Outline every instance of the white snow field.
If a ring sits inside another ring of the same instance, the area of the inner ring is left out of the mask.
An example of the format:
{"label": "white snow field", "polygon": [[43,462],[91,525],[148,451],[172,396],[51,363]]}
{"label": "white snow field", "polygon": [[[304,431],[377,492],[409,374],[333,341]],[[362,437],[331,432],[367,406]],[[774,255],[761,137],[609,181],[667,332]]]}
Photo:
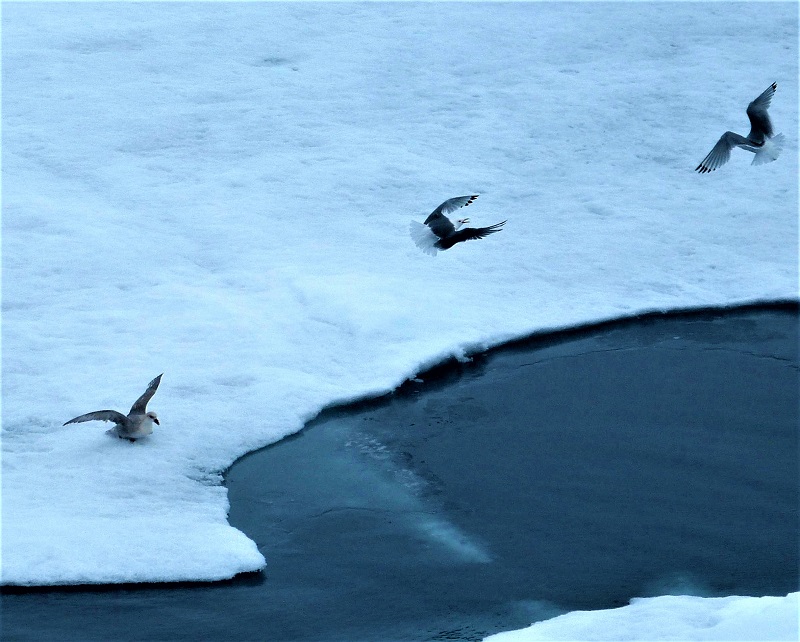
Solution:
{"label": "white snow field", "polygon": [[[290,435],[327,405],[385,392],[451,354],[460,358],[515,337],[650,311],[798,298],[797,3],[57,3],[2,4],[2,267],[2,583],[21,585],[216,580],[265,566],[255,543],[226,522],[228,499],[220,474],[242,454]],[[774,81],[779,83],[769,114],[787,142],[778,161],[752,168],[752,154],[735,149],[728,165],[703,177],[693,171],[726,129],[747,134],[746,105]],[[429,257],[415,248],[407,229],[448,197],[481,194],[467,212],[474,227],[509,219],[502,232]],[[134,444],[105,435],[109,423],[61,424],[78,414],[107,408],[125,411],[161,371],[164,379],[149,406],[162,420],[153,435]],[[723,613],[717,602],[684,602],[685,609]]]}
{"label": "white snow field", "polygon": [[767,640],[794,641],[798,639],[798,600],[800,593],[793,593],[783,597],[742,597],[704,598],[689,596],[664,596],[652,598],[634,598],[628,606],[600,611],[575,611],[534,625],[526,629],[497,634],[484,639],[489,642],[581,641],[666,640],[688,641],[715,640],[753,642]]}

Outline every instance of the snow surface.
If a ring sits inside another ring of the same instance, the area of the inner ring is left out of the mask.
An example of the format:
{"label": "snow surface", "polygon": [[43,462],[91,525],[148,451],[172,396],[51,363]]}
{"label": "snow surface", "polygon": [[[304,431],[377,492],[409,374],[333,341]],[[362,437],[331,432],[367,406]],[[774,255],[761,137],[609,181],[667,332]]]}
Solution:
{"label": "snow surface", "polygon": [[486,638],[487,642],[520,642],[578,640],[605,640],[617,642],[625,640],[718,640],[751,642],[769,640],[794,641],[798,640],[798,600],[800,593],[793,593],[783,597],[742,597],[704,598],[689,596],[667,596],[633,599],[629,606],[601,611],[575,611],[534,625],[526,629],[502,633]]}
{"label": "snow surface", "polygon": [[[256,544],[226,522],[227,496],[220,475],[238,456],[296,431],[326,405],[386,392],[433,363],[527,334],[649,311],[797,297],[797,7],[796,3],[472,4],[450,3],[4,3],[2,8],[3,316],[2,339],[2,583],[23,585],[217,579],[265,566]],[[737,149],[726,167],[703,177],[692,171],[726,129],[747,133],[746,105],[775,79],[779,85],[769,113],[788,141],[777,162],[751,168],[752,155]],[[469,213],[473,226],[509,219],[503,232],[429,257],[415,248],[407,229],[448,197],[481,193]],[[105,435],[108,424],[61,425],[78,414],[109,407],[124,412],[160,371],[165,377],[150,406],[162,419],[153,436],[134,445]]]}

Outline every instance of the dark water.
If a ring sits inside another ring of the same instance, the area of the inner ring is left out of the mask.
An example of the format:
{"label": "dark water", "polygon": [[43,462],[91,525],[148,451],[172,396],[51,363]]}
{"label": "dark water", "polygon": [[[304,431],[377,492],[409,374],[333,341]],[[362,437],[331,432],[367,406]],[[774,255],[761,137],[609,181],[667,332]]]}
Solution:
{"label": "dark water", "polygon": [[359,405],[358,411],[328,411],[297,436],[241,459],[226,475],[232,507],[229,520],[256,541],[269,563],[266,572],[219,584],[4,592],[2,606],[3,640],[471,640],[570,610],[618,607],[633,597],[675,592],[705,595],[787,593],[798,589],[799,494],[798,402],[800,378],[797,307],[674,316],[607,325],[593,330],[535,340],[476,358],[472,364],[440,369],[385,399]]}

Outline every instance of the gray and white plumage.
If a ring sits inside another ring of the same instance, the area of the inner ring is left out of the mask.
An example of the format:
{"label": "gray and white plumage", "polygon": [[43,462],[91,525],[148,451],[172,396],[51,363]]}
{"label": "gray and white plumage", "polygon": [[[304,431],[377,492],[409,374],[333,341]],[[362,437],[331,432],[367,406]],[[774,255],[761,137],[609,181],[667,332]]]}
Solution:
{"label": "gray and white plumage", "polygon": [[124,439],[128,439],[132,442],[142,437],[152,434],[153,430],[153,423],[161,425],[155,412],[148,412],[146,406],[155,393],[160,383],[163,373],[152,380],[148,385],[146,390],[136,401],[131,408],[127,416],[113,410],[103,410],[91,412],[74,418],[64,423],[64,425],[96,420],[113,422],[116,426],[108,431]]}
{"label": "gray and white plumage", "polygon": [[440,250],[445,250],[450,248],[458,242],[475,239],[480,239],[501,230],[506,221],[482,228],[474,228],[468,227],[461,229],[463,225],[469,222],[468,218],[458,219],[455,224],[445,215],[462,207],[469,206],[477,199],[478,195],[458,196],[447,200],[437,207],[426,219],[423,224],[413,220],[410,225],[410,233],[415,244],[427,254],[434,255]]}
{"label": "gray and white plumage", "polygon": [[784,138],[783,134],[774,135],[773,128],[768,112],[771,100],[777,88],[777,83],[773,83],[766,90],[749,104],[746,111],[751,124],[751,129],[747,138],[727,130],[709,153],[695,169],[700,173],[705,173],[713,171],[727,163],[733,148],[738,147],[754,153],[753,165],[758,165],[777,160],[783,146]]}

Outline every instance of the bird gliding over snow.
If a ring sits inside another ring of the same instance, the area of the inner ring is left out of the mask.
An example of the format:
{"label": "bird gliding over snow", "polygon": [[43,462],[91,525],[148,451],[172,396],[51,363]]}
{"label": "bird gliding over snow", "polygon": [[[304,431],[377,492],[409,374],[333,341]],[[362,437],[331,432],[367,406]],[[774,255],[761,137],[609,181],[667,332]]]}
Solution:
{"label": "bird gliding over snow", "polygon": [[435,209],[426,219],[423,224],[413,220],[410,225],[410,233],[414,242],[422,251],[434,257],[438,250],[445,250],[460,242],[473,239],[480,239],[501,230],[506,221],[482,228],[472,228],[468,227],[461,229],[463,225],[469,222],[468,218],[458,219],[455,225],[444,215],[463,207],[468,206],[477,199],[479,195],[469,195],[448,199]]}
{"label": "bird gliding over snow", "polygon": [[783,134],[774,135],[771,121],[767,111],[778,84],[773,82],[766,90],[749,104],[746,111],[751,124],[751,130],[746,138],[729,130],[725,132],[713,148],[695,170],[702,174],[713,171],[727,163],[730,157],[731,150],[735,147],[740,147],[755,154],[752,165],[759,165],[776,160],[780,154],[784,141]]}
{"label": "bird gliding over snow", "polygon": [[113,422],[115,426],[107,432],[114,434],[123,439],[127,439],[132,442],[153,433],[153,423],[161,425],[155,412],[145,410],[147,404],[157,390],[163,373],[152,380],[145,391],[132,406],[127,416],[113,410],[104,410],[92,412],[79,416],[67,421],[64,425],[96,420]]}

